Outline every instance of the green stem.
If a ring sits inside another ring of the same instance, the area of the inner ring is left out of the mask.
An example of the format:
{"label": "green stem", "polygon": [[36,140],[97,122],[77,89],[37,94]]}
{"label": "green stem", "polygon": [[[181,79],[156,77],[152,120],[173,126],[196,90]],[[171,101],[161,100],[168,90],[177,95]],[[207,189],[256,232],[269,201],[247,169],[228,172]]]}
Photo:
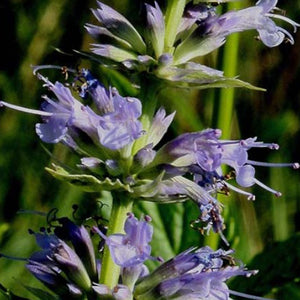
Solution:
{"label": "green stem", "polygon": [[[227,88],[220,91],[218,111],[217,124],[217,128],[222,129],[222,139],[228,139],[231,137],[232,127],[232,121],[234,110],[234,98],[235,92],[234,88]],[[224,50],[223,65],[223,69],[226,76],[231,77],[236,75],[236,68],[238,60],[238,45],[239,35],[235,34],[230,36]]]}
{"label": "green stem", "polygon": [[[217,98],[215,101],[215,112],[217,117],[215,123],[216,128],[220,128],[222,131],[222,139],[230,139],[232,132],[232,123],[234,111],[234,102],[235,88],[227,88],[225,89],[221,89],[217,94]],[[222,69],[227,77],[232,77],[236,76],[237,65],[238,61],[239,39],[239,34],[231,34],[227,39],[227,41],[221,54],[220,64]],[[220,236],[216,234],[211,234],[205,238],[205,243],[212,248],[215,249],[218,247]],[[227,10],[239,9],[243,6],[241,2],[237,1],[238,2],[231,2],[227,4]],[[219,195],[219,198],[222,198],[222,195]],[[227,171],[223,169],[223,173]]]}
{"label": "green stem", "polygon": [[166,12],[165,21],[166,25],[165,36],[165,47],[164,51],[172,54],[173,50],[173,46],[175,41],[176,36],[178,27],[180,23],[184,10],[186,4],[186,0],[169,0]]}
{"label": "green stem", "polygon": [[[217,120],[216,124],[217,128],[222,129],[222,139],[229,139],[231,136],[232,120],[234,109],[234,102],[235,88],[227,88],[225,89],[221,89],[219,95],[217,111]],[[227,77],[232,77],[236,76],[238,60],[239,40],[239,34],[231,34],[227,39],[222,55],[222,69]],[[240,1],[228,3],[228,10],[240,9],[242,6]]]}
{"label": "green stem", "polygon": [[[132,211],[132,205],[133,203],[131,199],[127,198],[120,194],[113,194],[113,201],[112,208],[107,235],[108,237],[112,234],[124,232],[124,224],[127,217],[127,213]],[[109,250],[107,246],[105,246],[102,262],[101,270],[100,283],[104,284],[111,288],[111,289],[115,287],[118,283],[119,278],[120,274],[120,267],[114,263],[110,254]]]}

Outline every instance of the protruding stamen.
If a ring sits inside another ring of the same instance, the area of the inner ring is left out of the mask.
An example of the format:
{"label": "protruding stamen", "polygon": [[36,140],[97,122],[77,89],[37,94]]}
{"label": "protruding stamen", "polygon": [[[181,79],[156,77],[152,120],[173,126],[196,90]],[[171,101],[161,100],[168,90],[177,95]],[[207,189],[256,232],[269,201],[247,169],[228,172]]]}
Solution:
{"label": "protruding stamen", "polygon": [[230,245],[223,233],[222,231],[218,231],[218,233],[220,236],[222,240],[225,244],[225,245],[229,247]]}
{"label": "protruding stamen", "polygon": [[248,200],[252,200],[253,202],[255,199],[255,195],[254,195],[251,193],[247,192],[232,185],[227,182],[226,183],[226,184],[229,189],[234,191],[240,194],[245,195],[246,195]]}
{"label": "protruding stamen", "polygon": [[294,169],[298,169],[300,167],[299,163],[274,163],[262,162],[250,160],[247,160],[247,163],[251,165],[267,167],[292,167]]}
{"label": "protruding stamen", "polygon": [[3,106],[19,111],[27,113],[34,114],[42,116],[47,116],[49,117],[53,115],[53,113],[43,111],[39,110],[38,110],[27,108],[20,106],[12,104],[2,101],[0,101],[0,107]]}
{"label": "protruding stamen", "polygon": [[255,178],[253,179],[255,183],[263,188],[268,191],[272,193],[277,197],[280,197],[282,194],[280,192],[273,189],[264,184]]}
{"label": "protruding stamen", "polygon": [[247,299],[260,300],[273,300],[269,298],[260,297],[256,296],[243,293],[231,290],[228,290],[231,295],[239,296]]}
{"label": "protruding stamen", "polygon": [[260,142],[256,142],[256,138],[252,139],[251,139],[250,143],[248,140],[240,140],[240,145],[245,147],[248,148],[248,147],[251,148],[268,148],[272,150],[277,150],[279,149],[279,145],[275,143],[268,143]]}
{"label": "protruding stamen", "polygon": [[297,27],[300,27],[300,24],[299,24],[292,20],[286,17],[281,15],[275,14],[266,13],[265,16],[278,19],[285,21],[293,26],[294,30],[294,34],[297,30]]}
{"label": "protruding stamen", "polygon": [[98,227],[94,226],[92,228],[92,232],[99,234],[101,238],[103,238],[105,241],[107,238],[107,236],[102,233],[102,232]]}
{"label": "protruding stamen", "polygon": [[50,65],[40,65],[38,66],[31,66],[33,70],[33,74],[36,75],[36,74],[39,70],[48,69],[58,69],[64,71],[62,70],[66,70],[68,72],[76,73],[76,70],[68,68],[64,67],[66,66]]}

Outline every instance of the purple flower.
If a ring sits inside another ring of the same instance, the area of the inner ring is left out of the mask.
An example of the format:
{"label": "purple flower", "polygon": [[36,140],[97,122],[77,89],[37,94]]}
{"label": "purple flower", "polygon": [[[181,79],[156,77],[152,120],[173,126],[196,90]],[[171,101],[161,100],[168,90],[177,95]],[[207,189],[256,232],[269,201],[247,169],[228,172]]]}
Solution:
{"label": "purple flower", "polygon": [[183,252],[172,259],[166,262],[161,265],[149,275],[141,279],[136,286],[134,293],[138,299],[153,299],[156,297],[159,299],[205,299],[211,300],[224,299],[228,299],[231,292],[225,283],[225,281],[234,276],[240,275],[249,276],[254,274],[258,271],[248,271],[242,267],[234,266],[223,266],[225,259],[234,262],[232,255],[233,250],[225,251],[221,249],[214,251],[208,247],[204,247],[199,249],[190,249]]}
{"label": "purple flower", "polygon": [[69,146],[76,150],[77,146],[76,142],[77,136],[77,131],[86,133],[96,145],[105,147],[112,150],[117,150],[122,148],[131,143],[136,139],[140,137],[143,132],[141,123],[138,119],[141,115],[142,108],[141,103],[137,98],[129,97],[122,97],[116,90],[111,88],[107,90],[99,83],[97,79],[93,78],[89,71],[83,70],[79,78],[83,78],[87,81],[81,86],[80,94],[84,99],[89,93],[97,107],[97,113],[88,106],[83,105],[81,102],[74,98],[69,88],[58,82],[54,84],[42,76],[38,75],[45,83],[49,90],[55,94],[57,100],[55,101],[46,96],[43,97],[45,100],[41,107],[41,111],[24,108],[1,101],[0,106],[5,106],[25,112],[42,115],[44,122],[36,124],[36,132],[43,141],[47,143],[54,143],[63,142]]}
{"label": "purple flower", "polygon": [[83,295],[82,291],[75,284],[68,281],[65,277],[60,274],[60,270],[53,268],[46,264],[38,262],[34,260],[30,260],[27,264],[26,267],[31,273],[47,287],[58,295],[64,297],[71,298],[75,297],[79,297]]}
{"label": "purple flower", "polygon": [[[299,24],[284,16],[272,13],[276,8],[277,0],[259,0],[255,6],[235,11],[230,11],[218,16],[215,8],[206,4],[187,5],[177,32],[174,56],[174,64],[182,64],[198,56],[202,56],[209,53],[223,45],[227,36],[233,33],[254,29],[258,31],[260,38],[265,45],[269,47],[274,47],[279,45],[286,39],[293,44],[294,42],[292,35],[286,30],[278,26],[272,19],[280,19],[287,22],[293,26],[295,32]],[[100,24],[99,26],[89,24],[85,25],[89,33],[95,37],[103,35],[110,40],[107,44],[93,44],[92,51],[97,54],[128,65],[127,61],[134,61],[139,65],[138,57],[146,55],[146,48],[143,39],[131,23],[123,16],[108,6],[98,1],[98,9],[91,9]],[[154,6],[146,4],[146,8],[147,28],[144,40],[149,39],[150,51],[149,55],[154,56],[158,63],[161,57],[165,55],[164,50],[165,26],[164,17],[161,10],[156,2]]]}
{"label": "purple flower", "polygon": [[141,264],[146,260],[150,258],[151,248],[149,244],[152,238],[153,230],[152,226],[149,223],[150,219],[147,216],[144,221],[139,221],[133,214],[129,214],[124,226],[125,234],[113,234],[107,237],[97,228],[94,229],[103,239],[104,237],[106,243],[109,248],[112,257],[115,263],[123,268],[135,266]]}
{"label": "purple flower", "polygon": [[106,89],[100,84],[98,80],[94,78],[88,70],[83,69],[81,72],[82,76],[86,81],[82,88],[81,92],[84,97],[89,93],[98,109],[99,115],[90,110],[91,120],[98,133],[100,144],[110,149],[114,150],[122,148],[141,136],[142,132],[142,125],[138,119],[141,115],[142,107],[139,99],[131,97],[124,97],[120,96],[117,90],[112,88]]}
{"label": "purple flower", "polygon": [[[39,280],[54,293],[66,299],[73,299],[73,297],[83,297],[87,295],[93,296],[93,286],[94,282],[98,282],[101,267],[99,261],[96,261],[95,254],[95,250],[88,232],[83,226],[77,226],[66,217],[53,220],[58,223],[54,229],[54,233],[49,233],[44,230],[35,234],[31,229],[30,233],[34,234],[37,243],[41,250],[33,253],[27,261],[26,268]],[[50,226],[47,231],[51,232]]]}
{"label": "purple flower", "polygon": [[283,15],[275,14],[277,1],[271,0],[261,0],[254,6],[242,10],[232,11],[219,15],[213,5],[203,3],[194,5],[191,0],[187,5],[178,28],[174,28],[174,38],[171,45],[166,45],[167,38],[166,25],[169,16],[164,16],[158,4],[154,0],[154,5],[145,4],[145,18],[147,22],[144,35],[140,34],[126,18],[110,7],[98,1],[98,9],[91,9],[99,24],[97,25],[88,24],[85,26],[89,34],[100,41],[91,45],[91,51],[95,54],[105,58],[105,62],[114,67],[118,66],[122,73],[126,67],[129,74],[133,71],[140,73],[147,72],[172,86],[184,88],[205,88],[242,87],[259,90],[264,90],[238,79],[225,77],[222,71],[213,69],[191,61],[196,58],[210,53],[223,45],[226,41],[226,37],[233,33],[254,29],[258,31],[260,38],[264,44],[270,47],[274,47],[286,40],[293,44],[294,42],[292,35],[286,30],[278,26],[272,19],[279,19],[287,22],[292,25],[295,31],[300,25]]}
{"label": "purple flower", "polygon": [[[45,233],[35,233],[36,239],[38,244],[43,250],[33,253],[28,260],[27,268],[32,274],[44,283],[47,287],[54,288],[54,292],[60,294],[66,290],[67,290],[66,284],[76,286],[78,290],[87,291],[91,289],[91,281],[81,260],[74,250],[70,247],[62,240],[61,240],[54,235],[49,235]],[[61,275],[62,270],[67,277]],[[54,287],[58,283],[57,290]]]}
{"label": "purple flower", "polygon": [[56,96],[58,101],[54,101],[46,96],[44,96],[45,101],[42,105],[42,110],[52,114],[50,117],[44,116],[44,123],[40,123],[36,124],[36,131],[41,140],[47,143],[57,143],[63,140],[69,132],[69,128],[77,128],[85,132],[92,138],[96,136],[96,130],[91,122],[89,112],[86,107],[73,97],[69,88],[58,82],[54,84],[45,79],[47,86]]}
{"label": "purple flower", "polygon": [[230,299],[229,296],[231,292],[225,282],[227,280],[233,277],[241,275],[246,276],[250,276],[256,273],[255,271],[247,271],[242,268],[238,267],[230,267],[230,266],[222,269],[205,272],[188,273],[176,278],[164,281],[157,287],[160,293],[169,299],[187,300],[190,299],[225,300]]}
{"label": "purple flower", "polygon": [[70,240],[73,246],[75,251],[82,261],[91,279],[97,280],[97,268],[96,263],[95,252],[92,241],[89,234],[87,230],[83,225],[79,226],[75,224],[70,220],[65,217],[58,220],[62,226],[56,227],[55,232],[56,236],[58,236],[66,240]]}
{"label": "purple flower", "polygon": [[[200,231],[207,232],[212,228],[215,232],[219,232],[225,243],[228,243],[222,233],[224,228],[223,219],[221,215],[222,206],[213,196],[218,192],[229,195],[230,190],[246,195],[249,199],[254,200],[255,196],[251,193],[235,186],[229,183],[230,180],[235,178],[238,185],[246,188],[256,184],[277,196],[281,195],[279,191],[274,190],[255,178],[255,166],[278,167],[291,167],[295,169],[299,169],[299,163],[270,163],[260,162],[248,159],[248,155],[250,148],[267,148],[276,150],[280,147],[276,144],[271,144],[256,141],[256,138],[249,138],[245,140],[220,140],[221,132],[219,129],[207,129],[203,131],[183,134],[171,141],[167,143],[158,150],[154,158],[146,168],[145,172],[150,172],[151,168],[155,168],[161,170],[161,175],[147,185],[137,187],[136,191],[141,193],[142,196],[153,201],[174,202],[184,201],[189,198],[196,202],[200,210],[200,214],[198,219],[194,221],[195,227],[199,223],[205,223],[205,227],[199,227]],[[225,164],[234,170],[223,176],[221,166]],[[193,176],[193,180],[185,178],[186,175]]]}
{"label": "purple flower", "polygon": [[226,36],[231,33],[252,29],[256,29],[258,31],[260,38],[265,45],[269,47],[273,47],[277,46],[283,42],[285,38],[292,44],[294,43],[293,38],[289,32],[275,24],[270,18],[275,18],[283,20],[291,24],[294,28],[294,33],[298,24],[285,16],[269,13],[276,8],[277,0],[259,0],[256,4],[256,6],[251,7],[238,11],[227,12],[214,20],[208,20],[205,25],[206,29],[205,34],[212,35],[221,35]]}
{"label": "purple flower", "polygon": [[171,114],[166,116],[166,112],[164,108],[159,108],[152,120],[151,125],[147,133],[147,139],[146,144],[152,144],[153,147],[157,145],[165,134],[170,125],[174,118],[175,114],[175,111]]}
{"label": "purple flower", "polygon": [[[234,169],[237,183],[243,187],[248,187],[257,184],[279,197],[280,193],[266,186],[254,177],[255,170],[253,166],[284,167],[291,167],[295,169],[299,168],[299,163],[290,163],[276,164],[254,161],[248,159],[248,151],[252,148],[267,148],[276,150],[280,147],[276,144],[271,144],[256,141],[256,138],[249,138],[245,140],[231,140],[233,141],[220,140],[221,131],[218,129],[208,129],[203,131],[183,134],[168,143],[159,150],[153,163],[159,164],[163,162],[186,172],[193,173],[196,182],[210,193],[221,188],[224,184],[225,177],[223,176],[220,168],[223,164],[229,166]],[[240,192],[246,194],[253,199],[253,195],[242,191]],[[228,184],[229,188],[237,189]],[[166,170],[168,173],[168,166]]]}
{"label": "purple flower", "polygon": [[[284,16],[271,13],[276,8],[277,0],[260,0],[253,6],[245,9],[234,11],[229,11],[222,15],[218,16],[213,8],[204,5],[188,6],[179,29],[179,35],[184,33],[185,30],[189,32],[188,36],[176,49],[174,55],[174,60],[176,64],[182,64],[196,57],[205,55],[223,45],[227,36],[233,33],[254,29],[258,31],[261,40],[267,47],[275,47],[282,43],[285,39],[293,44],[294,40],[291,34],[286,30],[278,26],[271,18],[284,20],[292,25],[295,32],[299,24]],[[197,24],[197,28],[191,32],[192,24]]]}

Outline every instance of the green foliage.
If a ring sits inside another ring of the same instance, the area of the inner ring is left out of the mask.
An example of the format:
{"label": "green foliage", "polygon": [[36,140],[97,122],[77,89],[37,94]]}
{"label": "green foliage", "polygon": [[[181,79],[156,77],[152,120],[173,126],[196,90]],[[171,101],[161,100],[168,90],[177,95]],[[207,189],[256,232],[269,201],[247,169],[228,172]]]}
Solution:
{"label": "green foliage", "polygon": [[114,181],[107,177],[103,180],[98,180],[95,176],[91,175],[81,174],[70,174],[65,170],[61,167],[53,165],[53,169],[47,167],[46,170],[54,177],[62,181],[67,182],[81,189],[86,192],[100,192],[104,190],[108,191],[117,190],[121,190],[129,192],[132,192],[132,190],[128,184],[123,184],[118,178]]}
{"label": "green foliage", "polygon": [[10,291],[10,290],[6,288],[2,285],[0,283],[0,295],[4,295],[2,296],[6,298],[4,299],[13,300],[27,300],[29,299],[17,296]]}

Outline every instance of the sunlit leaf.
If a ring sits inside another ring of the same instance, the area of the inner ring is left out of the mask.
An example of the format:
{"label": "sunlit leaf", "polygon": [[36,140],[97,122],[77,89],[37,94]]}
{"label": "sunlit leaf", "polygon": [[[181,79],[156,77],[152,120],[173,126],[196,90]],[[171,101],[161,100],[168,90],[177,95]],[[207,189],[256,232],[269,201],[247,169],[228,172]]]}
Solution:
{"label": "sunlit leaf", "polygon": [[104,180],[100,180],[93,175],[79,174],[72,174],[68,173],[65,169],[56,165],[53,165],[53,169],[47,168],[46,169],[51,175],[57,179],[67,182],[87,192],[98,192],[104,190],[108,191],[115,190],[123,190],[128,192],[132,192],[130,186],[122,183],[119,179],[113,180],[109,178],[105,178]]}

